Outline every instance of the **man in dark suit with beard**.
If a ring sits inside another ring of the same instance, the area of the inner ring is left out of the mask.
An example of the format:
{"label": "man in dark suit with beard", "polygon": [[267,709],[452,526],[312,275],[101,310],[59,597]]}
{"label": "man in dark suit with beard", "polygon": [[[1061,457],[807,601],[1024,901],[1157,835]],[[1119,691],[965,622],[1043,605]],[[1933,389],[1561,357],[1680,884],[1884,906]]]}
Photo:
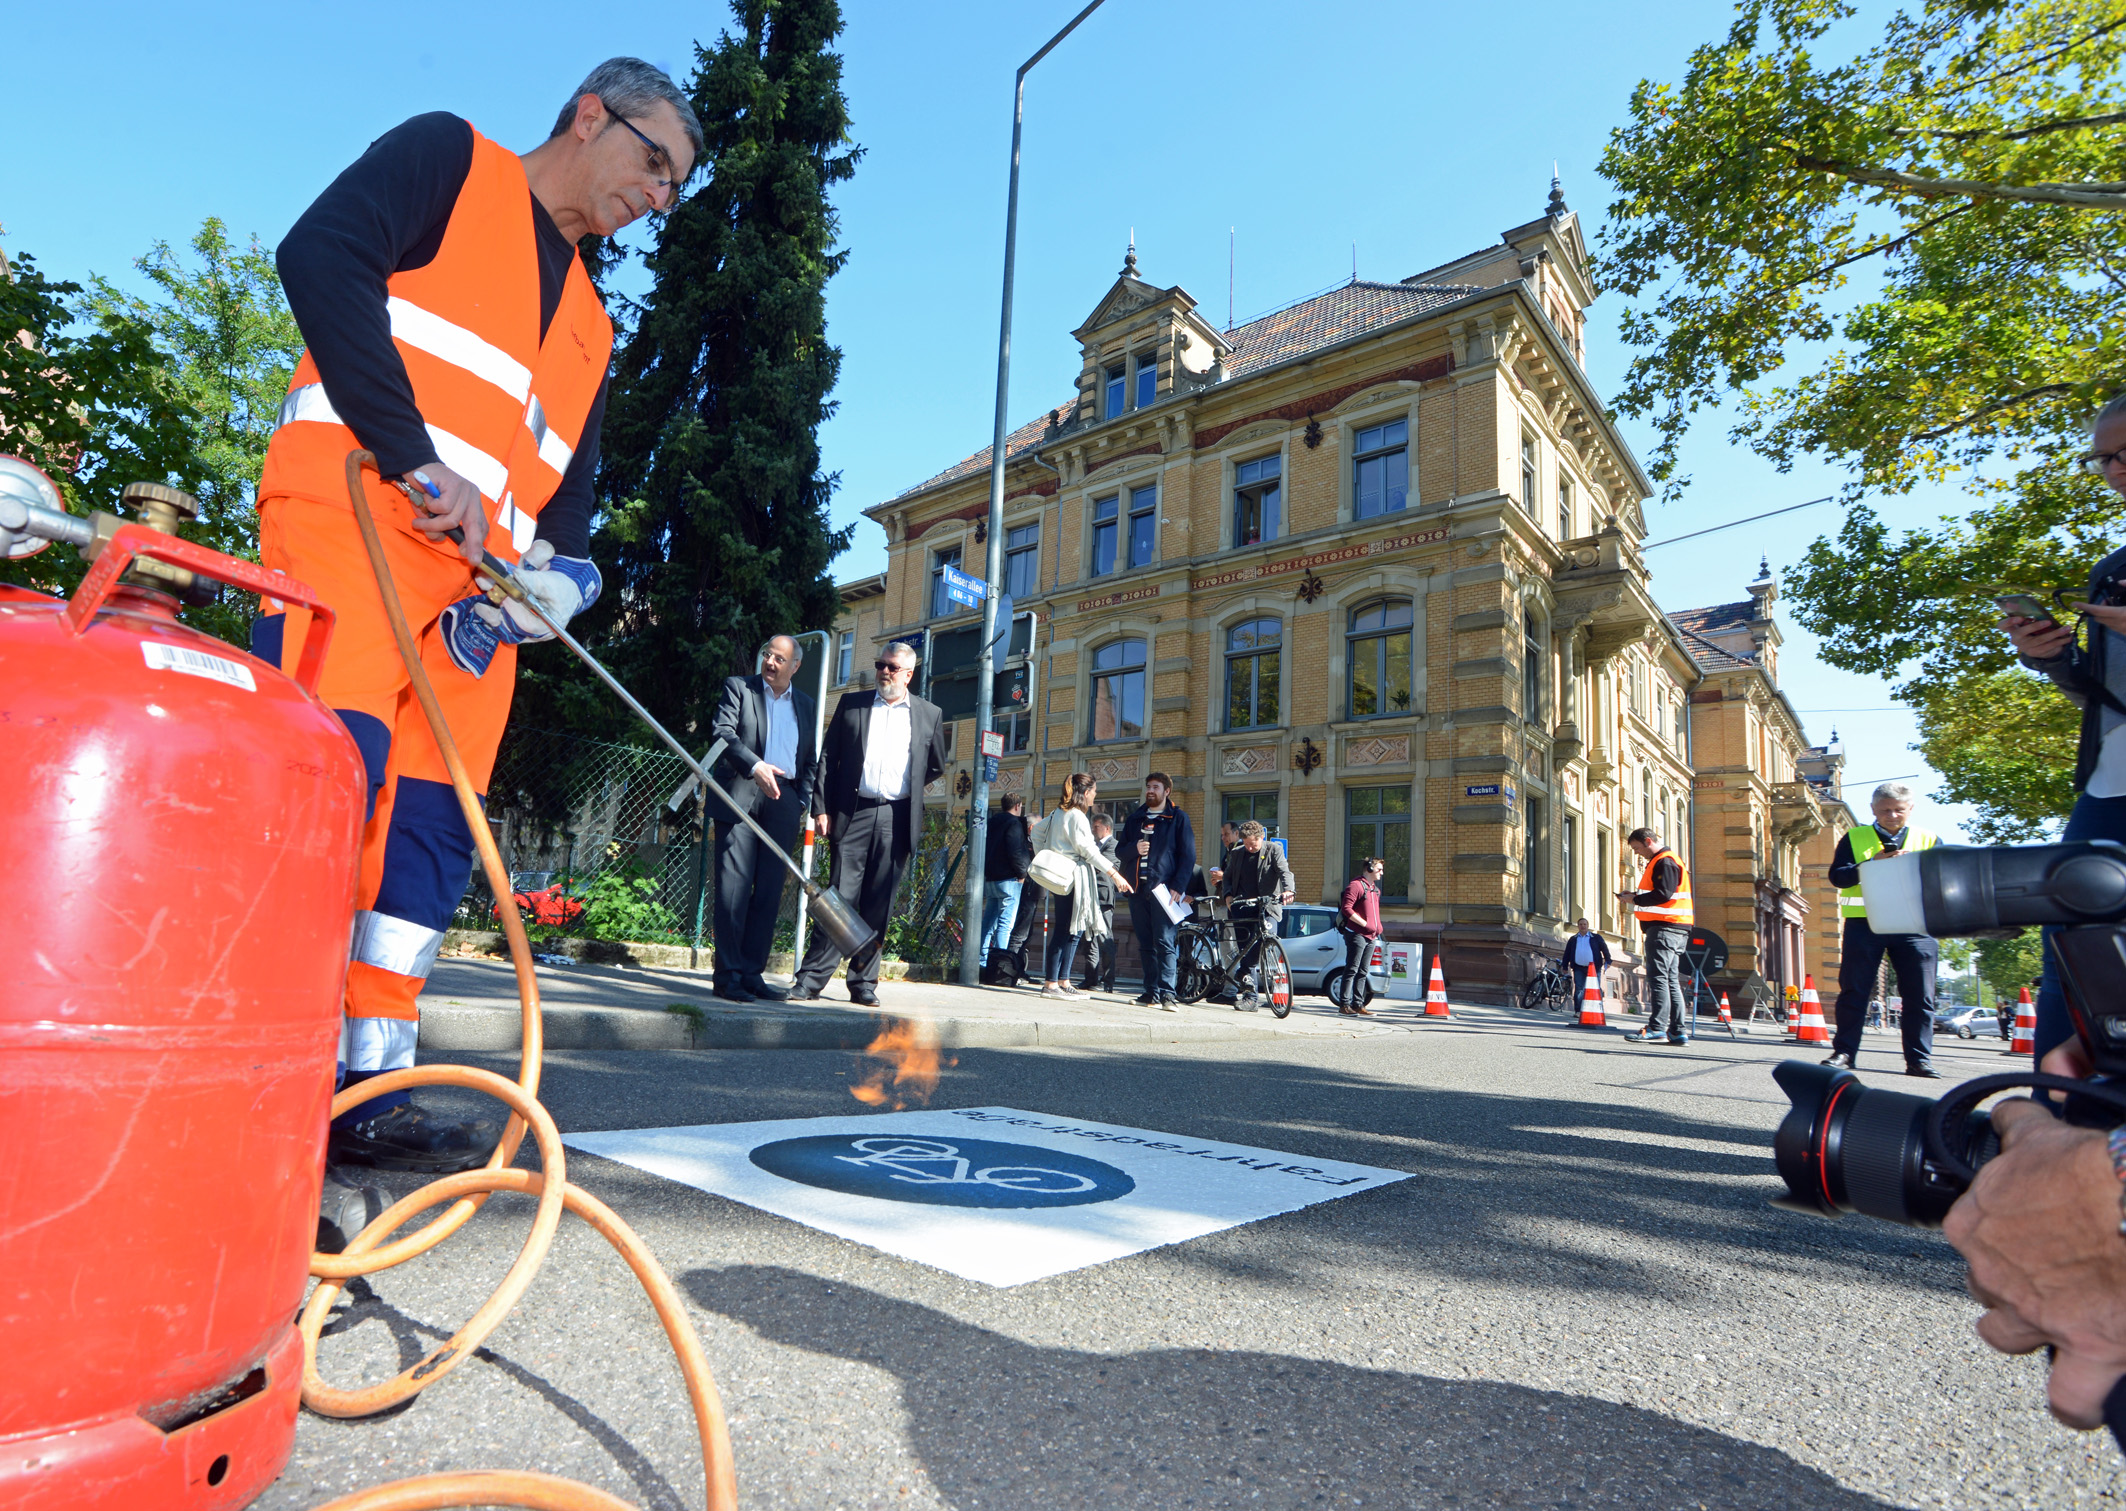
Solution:
{"label": "man in dark suit with beard", "polygon": [[[853,692],[843,696],[829,723],[823,755],[823,775],[812,800],[819,827],[831,845],[830,883],[877,933],[876,940],[848,961],[846,980],[852,1002],[875,1007],[880,952],[893,898],[922,829],[924,785],[943,773],[946,755],[939,707],[909,691],[919,657],[912,646],[898,641],[889,644],[876,662],[878,690]],[[826,929],[814,933],[787,1000],[817,1000],[841,957]]]}
{"label": "man in dark suit with beard", "polygon": [[[716,773],[734,799],[787,853],[795,849],[804,814],[812,802],[817,766],[814,699],[793,685],[803,655],[793,637],[777,635],[762,647],[759,673],[727,679],[713,723],[713,734],[726,745]],[[787,868],[763,847],[752,831],[712,795],[709,809],[716,818],[715,992],[730,1001],[746,1002],[772,993],[762,978],[784,892]]]}

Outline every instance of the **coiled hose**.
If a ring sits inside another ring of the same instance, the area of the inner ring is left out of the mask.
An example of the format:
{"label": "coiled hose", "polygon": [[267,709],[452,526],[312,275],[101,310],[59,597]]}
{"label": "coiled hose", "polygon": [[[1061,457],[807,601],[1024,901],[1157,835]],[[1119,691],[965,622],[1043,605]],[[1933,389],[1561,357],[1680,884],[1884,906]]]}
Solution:
{"label": "coiled hose", "polygon": [[[529,942],[494,841],[407,624],[363,488],[362,468],[377,461],[367,450],[354,450],[345,461],[349,496],[393,634],[496,898],[515,971],[522,1011],[522,1053],[516,1082],[481,1069],[448,1065],[417,1066],[372,1078],[334,1098],[332,1116],[386,1092],[425,1085],[456,1086],[489,1093],[511,1108],[497,1151],[484,1168],[439,1178],[389,1207],[338,1254],[313,1253],[310,1273],[319,1280],[297,1322],[303,1341],[303,1405],[322,1415],[340,1418],[370,1416],[408,1400],[470,1356],[525,1293],[550,1248],[564,1209],[577,1215],[615,1247],[644,1288],[678,1358],[698,1426],[710,1511],[736,1511],[736,1484],[727,1426],[709,1364],[675,1287],[643,1241],[610,1209],[565,1179],[565,1155],[557,1128],[537,1098],[543,1055],[542,1019]],[[424,1254],[458,1231],[497,1190],[537,1196],[538,1208],[525,1246],[498,1289],[455,1335],[392,1380],[353,1391],[333,1387],[317,1371],[316,1348],[327,1316],[346,1279],[373,1274]],[[464,1506],[509,1506],[551,1511],[631,1511],[625,1502],[582,1483],[528,1471],[444,1473],[401,1480],[334,1500],[316,1511],[415,1511]],[[395,1242],[384,1241],[415,1216],[447,1201],[453,1205],[420,1231]],[[528,1131],[538,1143],[542,1172],[509,1168]]]}

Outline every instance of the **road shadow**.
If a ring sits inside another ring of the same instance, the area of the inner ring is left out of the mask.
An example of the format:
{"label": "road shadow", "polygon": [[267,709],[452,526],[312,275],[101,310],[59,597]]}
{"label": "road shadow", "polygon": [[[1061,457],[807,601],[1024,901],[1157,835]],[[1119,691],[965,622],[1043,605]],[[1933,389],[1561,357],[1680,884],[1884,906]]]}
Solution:
{"label": "road shadow", "polygon": [[1053,1508],[1375,1505],[1423,1511],[1437,1507],[1777,1507],[1784,1511],[1829,1511],[1886,1506],[1777,1451],[1626,1404],[1487,1381],[1456,1380],[1258,1352],[1181,1349],[1105,1354],[1030,1345],[913,1303],[778,1267],[737,1266],[688,1272],[680,1281],[697,1304],[780,1344],[881,1369],[899,1380],[909,1443],[939,1494],[954,1507]]}

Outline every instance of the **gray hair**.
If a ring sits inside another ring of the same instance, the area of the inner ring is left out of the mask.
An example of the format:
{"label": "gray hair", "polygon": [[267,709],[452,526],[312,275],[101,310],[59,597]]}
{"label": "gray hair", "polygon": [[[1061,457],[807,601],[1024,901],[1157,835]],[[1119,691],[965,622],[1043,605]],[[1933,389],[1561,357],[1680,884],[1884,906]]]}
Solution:
{"label": "gray hair", "polygon": [[883,658],[905,659],[911,667],[920,666],[922,657],[915,647],[907,642],[896,640],[888,644],[881,653]]}
{"label": "gray hair", "polygon": [[2097,414],[2091,426],[2092,430],[2109,420],[2126,414],[2126,391],[2122,391],[2107,402]]}
{"label": "gray hair", "polygon": [[691,145],[693,165],[699,165],[706,146],[703,131],[691,104],[666,73],[646,62],[632,57],[614,57],[596,66],[577,88],[561,110],[549,139],[565,135],[572,128],[578,103],[585,94],[596,95],[609,111],[619,116],[632,117],[647,114],[660,100],[673,106]]}
{"label": "gray hair", "polygon": [[1899,802],[1909,805],[1917,800],[1917,794],[1912,787],[1902,782],[1886,782],[1876,787],[1871,795],[1871,807],[1874,802],[1883,801]]}
{"label": "gray hair", "polygon": [[791,647],[791,659],[794,665],[802,665],[804,658],[802,643],[797,636],[786,634],[776,634],[763,641],[757,653],[764,656],[777,640],[787,641]]}

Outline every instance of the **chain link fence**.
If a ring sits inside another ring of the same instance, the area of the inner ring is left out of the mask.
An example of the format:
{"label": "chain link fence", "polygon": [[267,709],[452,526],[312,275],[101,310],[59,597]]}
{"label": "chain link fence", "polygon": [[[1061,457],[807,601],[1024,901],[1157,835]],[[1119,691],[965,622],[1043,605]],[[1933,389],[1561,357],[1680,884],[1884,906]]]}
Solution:
{"label": "chain link fence", "polygon": [[[487,815],[520,906],[535,937],[571,936],[616,941],[701,946],[713,940],[715,893],[712,829],[705,835],[699,794],[690,793],[675,809],[670,802],[692,773],[669,752],[549,731],[514,730],[505,738],[488,790]],[[885,943],[888,957],[949,966],[958,960],[959,909],[964,887],[965,814],[932,807],[893,906]],[[498,929],[497,900],[477,867],[454,920],[456,928]],[[799,888],[786,886],[774,949],[791,949],[800,899]],[[826,845],[819,845],[812,874],[825,881]]]}
{"label": "chain link fence", "polygon": [[[690,772],[669,752],[549,731],[514,730],[505,739],[489,786],[487,816],[528,924],[545,933],[641,942],[696,943],[709,932],[714,900],[698,797],[692,795],[675,810],[668,803]],[[456,914],[459,928],[498,928],[497,901],[478,867]]]}

